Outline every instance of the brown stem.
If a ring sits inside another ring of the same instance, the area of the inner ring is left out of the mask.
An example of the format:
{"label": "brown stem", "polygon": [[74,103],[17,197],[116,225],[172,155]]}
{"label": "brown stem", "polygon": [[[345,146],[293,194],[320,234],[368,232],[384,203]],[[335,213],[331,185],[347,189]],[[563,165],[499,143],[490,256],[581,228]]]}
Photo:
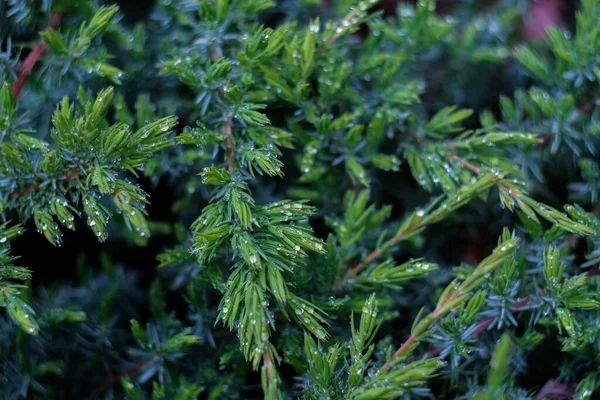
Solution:
{"label": "brown stem", "polygon": [[453,155],[453,159],[454,159],[461,162],[465,167],[474,173],[478,175],[482,174],[481,173],[481,169],[467,160],[456,155]]}
{"label": "brown stem", "polygon": [[[372,262],[380,256],[382,252],[382,248],[377,248],[368,255],[364,260],[354,267],[350,269],[347,273],[348,276],[355,276],[367,267]],[[399,233],[390,240],[391,244],[394,245],[415,231],[423,227],[424,223],[420,223],[413,226],[410,230],[401,232]],[[481,169],[468,161],[457,156],[453,156],[453,158],[462,162],[468,169],[477,174],[481,174]],[[343,286],[343,282],[337,282],[334,286],[334,291],[338,290]]]}
{"label": "brown stem", "polygon": [[[21,95],[30,73],[39,59],[47,49],[47,45],[41,38],[36,46],[31,51],[25,59],[21,66],[17,79],[14,83],[12,90],[16,101]],[[59,24],[62,17],[62,13],[56,13],[52,15],[48,24],[48,28],[56,28]]]}
{"label": "brown stem", "polygon": [[[477,175],[481,175],[482,172],[480,168],[467,160],[463,158],[453,154],[452,158],[460,162],[468,169]],[[519,194],[514,188],[511,183],[506,180],[499,180],[498,185],[507,191],[509,195],[519,201]]]}
{"label": "brown stem", "polygon": [[[277,385],[276,378],[277,380],[276,372],[273,368],[273,365],[268,347],[266,347],[263,354],[263,367],[265,371],[267,383],[267,387],[277,390]],[[265,393],[265,397],[266,395],[268,393]]]}
{"label": "brown stem", "polygon": [[[351,276],[355,276],[359,273],[382,254],[382,248],[378,248],[373,251],[360,263],[348,271],[347,275]],[[391,239],[389,243],[394,245],[415,231],[423,227],[423,223],[420,223],[413,226],[410,230],[404,231],[399,233]]]}
{"label": "brown stem", "polygon": [[[235,169],[235,151],[236,147],[234,142],[231,137],[232,135],[232,119],[228,118],[221,127],[221,131],[226,139],[226,145],[228,149],[228,154],[226,159],[228,167],[229,172],[233,172]],[[217,46],[211,49],[211,57],[213,62],[217,62],[222,56],[222,49]],[[222,100],[226,99],[225,98],[225,89],[222,85],[219,89],[219,95]]]}
{"label": "brown stem", "polygon": [[[473,172],[477,174],[481,174],[481,169],[468,161],[458,156],[454,155],[453,158],[458,161],[459,161],[466,167]],[[513,190],[508,182],[504,181],[500,181],[498,185],[507,190],[509,195],[518,200],[519,194]],[[570,248],[574,248],[577,242],[577,238],[581,235],[575,233],[571,233],[566,239],[566,245]],[[592,212],[595,215],[600,215],[600,200],[595,206]]]}
{"label": "brown stem", "polygon": [[[13,85],[12,90],[15,100],[18,100],[22,92],[30,74],[39,59],[47,49],[47,45],[41,38],[39,41],[24,60],[20,68],[18,76]],[[22,196],[39,189],[40,185],[32,183],[18,189],[11,193],[12,196]],[[62,18],[62,13],[56,13],[51,16],[47,27],[54,29],[59,25]],[[76,167],[67,172],[66,181],[69,182],[75,179],[79,176],[79,171]]]}
{"label": "brown stem", "polygon": [[[352,277],[357,275],[363,270],[372,262],[382,255],[383,251],[381,247],[374,250],[361,262],[346,272],[346,277]],[[386,244],[391,244],[392,246],[396,244],[415,231],[423,227],[425,225],[422,223],[418,223],[409,229],[409,230],[398,233],[398,234],[390,239]],[[334,284],[332,288],[334,292],[338,292],[345,284],[345,279],[338,279]]]}
{"label": "brown stem", "polygon": [[[389,370],[393,361],[404,354],[416,340],[416,336],[412,334],[410,336],[396,352],[392,356],[389,361],[385,363],[381,369],[385,372]],[[443,304],[437,307],[431,314],[435,316],[437,320],[441,315],[442,309],[448,304],[463,293],[458,289],[454,294],[447,299]],[[475,336],[478,336],[487,329],[494,319],[494,317],[489,317],[478,322],[476,326]],[[517,302],[513,307],[512,313],[520,311],[520,309],[530,303],[530,299],[524,299],[524,300]],[[443,350],[440,348],[435,348],[427,353],[426,357],[429,358],[436,357]],[[432,323],[436,321],[433,319]]]}
{"label": "brown stem", "polygon": [[[485,332],[494,320],[495,317],[489,317],[479,321],[476,325],[476,330],[474,336],[477,337],[482,333]],[[530,303],[530,299],[525,299],[514,304],[513,308],[510,312],[512,313],[520,311],[520,309]],[[439,355],[443,349],[441,348],[435,348],[426,353],[426,358],[431,358],[435,357]]]}
{"label": "brown stem", "polygon": [[[353,268],[349,270],[347,274],[350,276],[355,276],[359,273],[369,264],[376,259],[381,255],[381,250],[382,249],[378,248],[371,253],[360,263]],[[393,241],[394,237],[392,240]]]}
{"label": "brown stem", "polygon": [[263,356],[263,365],[267,371],[267,375],[270,379],[270,372],[269,372],[272,365],[272,361],[270,357],[270,354],[268,349],[267,347],[264,351]]}
{"label": "brown stem", "polygon": [[[378,248],[373,251],[361,262],[347,272],[347,276],[355,276],[367,267],[372,262],[382,254],[382,248]],[[462,163],[469,170],[478,175],[482,174],[481,168],[467,160],[454,154],[452,158]],[[399,233],[390,240],[391,244],[394,245],[411,233],[423,227],[423,223],[419,223],[412,227],[410,230]],[[514,198],[519,202],[519,193],[515,191],[510,182],[502,180],[497,184],[504,189]],[[572,234],[566,239],[570,247],[573,247],[577,234]],[[343,285],[343,281],[337,281],[333,287],[334,291],[338,291]],[[600,214],[600,201],[594,209],[593,213]]]}
{"label": "brown stem", "polygon": [[383,372],[387,372],[391,367],[391,365],[392,361],[401,356],[410,348],[417,338],[415,336],[411,334],[410,336],[403,344],[392,356],[389,361],[384,364],[381,369]]}
{"label": "brown stem", "polygon": [[[404,355],[418,338],[412,333],[407,340],[402,345],[390,358],[383,366],[380,370],[387,372],[391,367],[392,363],[395,359]],[[429,316],[433,316],[431,323],[435,322],[441,316],[443,308],[463,294],[459,288],[450,296],[445,300],[443,304],[437,306],[433,312]],[[478,336],[487,329],[494,320],[494,317],[489,317],[478,322],[476,326],[475,336]],[[527,298],[514,304],[510,312],[511,314],[519,311],[523,308],[531,303],[531,299]],[[481,172],[478,167],[455,155],[454,158],[460,161],[471,170],[479,174]],[[441,352],[441,348],[435,348],[427,353],[427,358],[435,357]],[[592,211],[596,215],[600,214],[600,201]],[[590,276],[594,276],[599,270],[593,269],[586,274],[586,278]],[[369,257],[360,265],[368,263]],[[544,288],[541,293],[546,293]],[[567,239],[575,234],[571,234]],[[371,260],[378,256],[374,256]]]}
{"label": "brown stem", "polygon": [[[441,304],[440,304],[427,316],[424,318],[431,318],[429,326],[439,319],[442,315],[442,312],[446,307],[463,294],[462,289],[458,289],[450,296]],[[402,345],[390,358],[383,366],[381,369],[386,372],[390,369],[393,361],[399,357],[403,356],[410,348],[417,339],[417,335],[416,337],[412,332],[409,337]]]}
{"label": "brown stem", "polygon": [[596,215],[600,215],[600,200],[596,205],[592,211],[593,214]]}
{"label": "brown stem", "polygon": [[[17,197],[21,197],[38,190],[41,188],[41,185],[36,183],[30,183],[23,187],[17,189],[12,192],[9,196]],[[80,171],[78,166],[75,166],[68,171],[66,176],[64,179],[65,182],[68,183],[76,179],[80,176]]]}
{"label": "brown stem", "polygon": [[328,49],[333,43],[336,39],[337,39],[338,35],[334,34],[327,40],[327,42],[320,47],[315,54],[317,56],[318,56]]}
{"label": "brown stem", "polygon": [[229,118],[223,125],[221,130],[223,134],[226,138],[226,144],[228,149],[227,162],[229,172],[233,172],[235,169],[234,156],[235,158],[235,144],[231,138],[232,128],[232,122]]}

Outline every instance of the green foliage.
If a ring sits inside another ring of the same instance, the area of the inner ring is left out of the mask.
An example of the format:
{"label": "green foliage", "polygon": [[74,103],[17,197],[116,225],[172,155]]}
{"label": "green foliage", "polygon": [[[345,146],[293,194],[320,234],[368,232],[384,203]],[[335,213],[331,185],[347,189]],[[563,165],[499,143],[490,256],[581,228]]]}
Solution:
{"label": "green foliage", "polygon": [[[599,166],[600,0],[582,0],[571,25],[548,26],[544,39],[530,41],[519,28],[533,5],[520,0],[502,0],[481,11],[480,1],[462,0],[446,9],[432,0],[399,3],[393,16],[375,0],[351,1],[159,0],[142,13],[137,2],[123,2],[124,7],[72,0],[0,2],[0,289],[0,304],[7,312],[0,320],[0,392],[3,398],[264,399],[394,399],[398,398],[527,399],[548,396],[546,382],[562,381],[571,398],[590,399],[597,389],[600,329],[598,265],[600,261]],[[68,261],[81,252],[76,268]]]}
{"label": "green foliage", "polygon": [[68,229],[74,229],[75,214],[82,209],[86,215],[88,224],[101,241],[107,237],[106,224],[110,215],[109,209],[100,202],[104,196],[109,196],[118,212],[122,213],[127,227],[143,236],[150,234],[145,218],[146,193],[122,176],[126,170],[135,176],[153,154],[169,146],[171,142],[167,137],[177,121],[174,117],[166,117],[145,125],[135,131],[126,124],[109,125],[105,119],[113,97],[113,88],[101,91],[94,100],[84,100],[85,94],[80,95],[81,105],[71,104],[65,96],[53,115],[52,146],[30,135],[24,130],[14,129],[11,125],[14,103],[9,87],[5,84],[2,89],[6,124],[1,163],[6,178],[3,182],[3,187],[6,192],[3,207],[5,211],[15,210],[24,218],[33,217],[37,228],[53,245],[60,245],[62,236],[57,221]]}
{"label": "green foliage", "polygon": [[103,33],[110,25],[113,18],[118,11],[118,6],[113,6],[109,7],[101,7],[87,23],[82,23],[78,33],[75,37],[67,39],[61,36],[56,30],[49,28],[40,34],[41,37],[55,55],[60,56],[60,61],[63,74],[69,71],[77,75],[77,71],[70,71],[73,67],[77,67],[88,73],[92,73],[98,76],[107,78],[116,84],[120,84],[123,73],[117,68],[105,62],[105,60],[110,57],[101,50],[97,48],[92,48],[93,41]]}

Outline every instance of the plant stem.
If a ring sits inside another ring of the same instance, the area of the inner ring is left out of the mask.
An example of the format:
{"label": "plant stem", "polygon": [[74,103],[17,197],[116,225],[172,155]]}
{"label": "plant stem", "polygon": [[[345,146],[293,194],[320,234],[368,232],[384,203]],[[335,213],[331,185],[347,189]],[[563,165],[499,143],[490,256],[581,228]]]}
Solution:
{"label": "plant stem", "polygon": [[235,156],[235,145],[231,137],[232,129],[232,122],[229,118],[223,125],[221,130],[223,134],[226,138],[226,144],[229,151],[227,157],[227,163],[229,172],[233,172],[235,169],[235,164],[234,160]]}
{"label": "plant stem", "polygon": [[[32,192],[40,189],[43,185],[36,183],[31,183],[15,190],[11,194],[11,196],[19,197],[24,196]],[[79,166],[75,166],[68,171],[64,179],[64,182],[68,183],[78,178],[80,174]]]}
{"label": "plant stem", "polygon": [[268,346],[264,349],[263,358],[263,366],[264,378],[263,385],[266,384],[265,393],[265,399],[274,400],[282,398],[281,394],[278,387],[278,379],[277,372],[274,366],[270,354]]}
{"label": "plant stem", "polygon": [[388,248],[396,244],[403,239],[417,230],[421,228],[426,224],[423,223],[413,225],[409,230],[401,232],[396,235],[383,244],[384,245],[376,249],[372,252],[360,263],[348,271],[347,275],[351,276],[355,276],[381,255],[384,248]]}
{"label": "plant stem", "polygon": [[347,271],[344,278],[337,281],[333,286],[333,291],[338,292],[345,284],[345,277],[352,277],[358,275],[363,270],[372,262],[382,255],[384,250],[396,244],[419,229],[426,225],[425,221],[410,227],[408,230],[400,232],[386,242],[380,247],[374,250],[361,262],[354,267]]}
{"label": "plant stem", "polygon": [[[25,59],[22,64],[17,78],[13,85],[12,89],[15,100],[18,100],[21,95],[30,74],[40,57],[44,54],[47,49],[47,44],[41,38]],[[22,196],[39,189],[40,185],[32,183],[22,188],[16,190],[10,195]],[[54,13],[51,17],[47,26],[47,28],[56,28],[60,23],[63,15],[60,13]],[[75,179],[79,176],[79,170],[75,167],[68,171],[66,178],[65,179],[67,183]]]}
{"label": "plant stem", "polygon": [[[221,130],[226,139],[226,145],[228,149],[228,154],[226,158],[227,163],[229,172],[233,172],[235,169],[235,151],[236,147],[231,137],[232,135],[232,120],[230,116],[224,123]],[[222,56],[222,50],[219,46],[212,48],[211,53],[211,57],[213,62],[217,62]],[[222,100],[225,100],[225,89],[222,85],[219,89],[219,95]]]}
{"label": "plant stem", "polygon": [[[36,46],[31,51],[25,59],[21,66],[17,79],[14,83],[12,89],[15,100],[17,100],[21,95],[30,73],[36,64],[38,60],[44,53],[47,49],[47,45],[41,38]],[[56,28],[59,24],[62,18],[62,13],[56,13],[52,15],[48,24],[48,28]]]}
{"label": "plant stem", "polygon": [[[461,289],[457,289],[453,294],[446,299],[443,303],[438,305],[429,315],[424,318],[429,320],[429,327],[442,316],[442,313],[446,306],[450,304],[454,301],[459,297],[464,294]],[[412,333],[406,341],[402,345],[390,358],[383,366],[381,369],[382,371],[387,372],[391,367],[393,361],[399,357],[403,356],[411,347],[417,339],[418,335],[422,333],[422,332],[416,334]]]}
{"label": "plant stem", "polygon": [[[418,223],[409,227],[408,229],[398,233],[393,237],[387,241],[380,247],[374,250],[361,262],[347,272],[346,276],[352,277],[355,276],[365,269],[368,265],[379,257],[385,249],[389,248],[405,238],[409,236],[432,221],[426,219]],[[454,159],[461,162],[470,170],[478,175],[483,174],[480,168],[466,160],[457,156],[453,156]],[[507,190],[513,197],[518,198],[518,194],[512,188],[508,182],[501,180],[498,184]],[[333,290],[338,291],[344,284],[343,279],[334,284]]]}
{"label": "plant stem", "polygon": [[478,175],[482,174],[481,173],[481,169],[467,160],[456,155],[453,155],[452,158],[456,160],[461,162],[466,168]]}
{"label": "plant stem", "polygon": [[[460,162],[468,169],[477,175],[481,175],[482,173],[481,169],[467,160],[463,158],[453,154],[452,158]],[[519,195],[517,191],[514,190],[512,186],[508,181],[504,180],[500,180],[497,185],[506,190],[509,195],[517,200],[519,199]]]}
{"label": "plant stem", "polygon": [[402,345],[392,356],[389,361],[386,362],[381,369],[383,372],[387,372],[391,367],[391,363],[397,358],[403,355],[412,345],[415,341],[417,337],[411,334],[409,337]]}

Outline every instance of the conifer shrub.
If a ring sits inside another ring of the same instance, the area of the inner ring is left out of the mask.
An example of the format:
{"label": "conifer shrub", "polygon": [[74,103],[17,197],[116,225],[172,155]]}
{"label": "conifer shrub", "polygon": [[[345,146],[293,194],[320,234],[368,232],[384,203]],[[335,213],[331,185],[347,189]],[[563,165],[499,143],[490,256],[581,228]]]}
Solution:
{"label": "conifer shrub", "polygon": [[380,2],[376,0],[189,0],[123,1],[118,5],[82,0],[6,0],[0,2],[0,302],[0,399],[420,399],[592,399],[600,381],[600,222],[598,146],[600,142],[600,0],[580,0],[547,12],[555,17],[536,38],[523,27],[548,23],[531,10],[560,2],[523,0]]}

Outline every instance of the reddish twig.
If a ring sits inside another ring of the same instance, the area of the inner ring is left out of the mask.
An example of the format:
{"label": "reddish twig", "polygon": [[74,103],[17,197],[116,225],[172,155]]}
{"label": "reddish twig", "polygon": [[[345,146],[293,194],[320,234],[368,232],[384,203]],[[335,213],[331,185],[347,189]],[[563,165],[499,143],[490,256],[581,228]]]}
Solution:
{"label": "reddish twig", "polygon": [[[318,56],[330,48],[333,43],[341,36],[342,30],[339,28],[334,31],[334,32],[321,47],[318,48],[314,56]],[[361,9],[357,7],[348,14],[340,24],[340,27],[344,27],[349,25],[361,12]]]}
{"label": "reddish twig", "polygon": [[[352,277],[357,275],[363,270],[372,262],[381,256],[383,251],[381,247],[374,250],[361,262],[354,267],[348,270],[345,277]],[[390,242],[392,246],[397,244],[397,243],[424,226],[424,223],[418,223],[410,229],[399,233],[390,239],[389,244]],[[343,287],[345,283],[345,279],[339,279],[334,283],[333,287],[333,291],[337,292]]]}
{"label": "reddish twig", "polygon": [[231,137],[232,129],[232,122],[229,118],[224,124],[221,129],[222,132],[226,139],[226,144],[229,151],[227,157],[227,163],[229,172],[233,172],[235,169],[235,164],[234,160],[235,154],[235,145]]}
{"label": "reddish twig", "polygon": [[[11,196],[18,197],[24,196],[34,191],[39,190],[41,186],[35,183],[31,183],[27,185],[16,190],[11,193]],[[66,176],[64,179],[65,182],[68,183],[76,179],[80,176],[80,171],[78,166],[72,168],[68,171]]]}
{"label": "reddish twig", "polygon": [[[401,346],[391,358],[382,368],[385,372],[391,368],[391,361],[404,354],[416,340],[415,336],[411,334],[407,341]],[[479,321],[476,325],[474,336],[477,337],[488,329],[494,321],[496,317],[489,317]],[[524,310],[531,302],[531,298],[525,298],[515,303],[509,312],[513,314]],[[437,357],[443,349],[441,348],[434,348],[426,353],[425,358],[430,358]],[[598,266],[586,272],[586,278],[596,276],[600,274]],[[600,213],[600,203],[593,209],[596,214]],[[437,307],[433,314],[438,316],[440,307]],[[542,289],[541,294],[545,294],[547,289]],[[452,296],[446,303],[457,296]]]}
{"label": "reddish twig", "polygon": [[[226,159],[228,167],[229,172],[233,172],[235,169],[235,144],[231,138],[232,134],[232,119],[228,118],[225,122],[221,128],[221,132],[222,132],[226,139],[226,145],[228,149],[228,154]],[[213,62],[217,62],[222,56],[222,51],[220,47],[213,47],[211,50],[211,57]],[[225,100],[225,89],[222,85],[219,89],[219,94],[221,99]]]}
{"label": "reddish twig", "polygon": [[[391,367],[394,360],[404,355],[413,345],[418,338],[412,333],[407,340],[402,345],[382,367],[382,371],[388,371]],[[349,275],[355,275],[367,266],[372,261],[379,257],[383,251],[379,248],[374,251],[361,263],[349,271]],[[430,314],[435,322],[440,317],[443,307],[463,294],[458,289],[454,294],[447,299],[444,304],[440,305]],[[476,336],[488,329],[496,317],[491,317],[480,321],[477,323],[475,335]],[[480,168],[466,160],[457,156],[453,156],[454,159],[462,163],[467,168],[478,175],[482,172]],[[511,314],[517,312],[530,303],[530,299],[525,299],[516,303],[510,312]],[[509,183],[502,181],[498,184],[509,193],[508,194],[518,200],[519,195],[513,191]],[[439,354],[442,350],[436,348],[427,353],[427,357],[432,357]],[[593,211],[594,215],[600,213],[600,203],[598,203]],[[402,238],[398,235],[391,240],[394,244]],[[573,235],[567,238],[568,245],[572,248],[572,243],[569,242]],[[588,272],[587,276],[593,276],[595,272]]]}
{"label": "reddish twig", "polygon": [[409,337],[402,345],[392,356],[389,361],[384,364],[381,369],[382,371],[386,372],[390,369],[392,365],[392,361],[393,361],[397,358],[404,355],[413,344],[416,340],[415,336],[411,334]]}
{"label": "reddish twig", "polygon": [[[381,368],[382,371],[387,372],[392,366],[392,362],[398,358],[404,356],[410,349],[416,341],[418,335],[412,333],[409,337],[402,345],[390,358]],[[465,293],[459,288],[451,295],[441,304],[436,307],[433,312],[423,319],[431,318],[431,324],[438,320],[442,315],[443,310],[449,305]]]}
{"label": "reddish twig", "polygon": [[[47,45],[41,38],[36,46],[31,51],[25,59],[21,66],[17,79],[13,85],[13,94],[15,99],[19,99],[30,73],[35,66],[38,60],[47,49]],[[56,28],[59,24],[62,18],[62,13],[56,13],[52,15],[48,24],[48,28]]]}
{"label": "reddish twig", "polygon": [[[36,46],[30,52],[21,65],[18,76],[12,87],[13,95],[16,101],[20,97],[30,74],[39,59],[47,49],[47,45],[42,38],[40,39]],[[39,185],[32,183],[13,192],[11,195],[22,196],[39,189]],[[54,13],[51,17],[47,26],[47,28],[52,29],[56,28],[60,24],[62,17],[62,13]],[[75,179],[79,176],[79,169],[75,167],[68,171],[65,181],[69,182]]]}
{"label": "reddish twig", "polygon": [[[359,273],[369,264],[376,259],[381,255],[381,250],[382,249],[378,248],[373,251],[360,263],[348,271],[348,276],[355,276]],[[392,238],[392,243],[396,244],[404,235],[398,235]]]}
{"label": "reddish twig", "polygon": [[[372,262],[381,256],[382,252],[382,248],[377,248],[370,253],[365,259],[347,272],[347,276],[355,276],[367,267]],[[422,222],[413,226],[409,231],[404,231],[399,233],[390,240],[392,246],[394,245],[419,229],[421,229],[424,225]],[[453,156],[456,160],[460,161],[473,172],[477,174],[481,174],[481,169],[468,161],[457,156]],[[342,284],[341,282],[337,282],[334,286],[334,291],[338,291]]]}
{"label": "reddish twig", "polygon": [[270,387],[272,385],[275,377],[273,375],[272,364],[273,364],[269,353],[269,349],[265,348],[263,355],[263,365],[266,371],[267,380]]}
{"label": "reddish twig", "polygon": [[431,350],[426,354],[426,359],[436,357],[441,353],[443,349],[441,348],[435,348]]}
{"label": "reddish twig", "polygon": [[481,169],[467,160],[456,155],[455,155],[451,157],[460,162],[468,169],[472,172],[478,175],[482,174],[481,173]]}

